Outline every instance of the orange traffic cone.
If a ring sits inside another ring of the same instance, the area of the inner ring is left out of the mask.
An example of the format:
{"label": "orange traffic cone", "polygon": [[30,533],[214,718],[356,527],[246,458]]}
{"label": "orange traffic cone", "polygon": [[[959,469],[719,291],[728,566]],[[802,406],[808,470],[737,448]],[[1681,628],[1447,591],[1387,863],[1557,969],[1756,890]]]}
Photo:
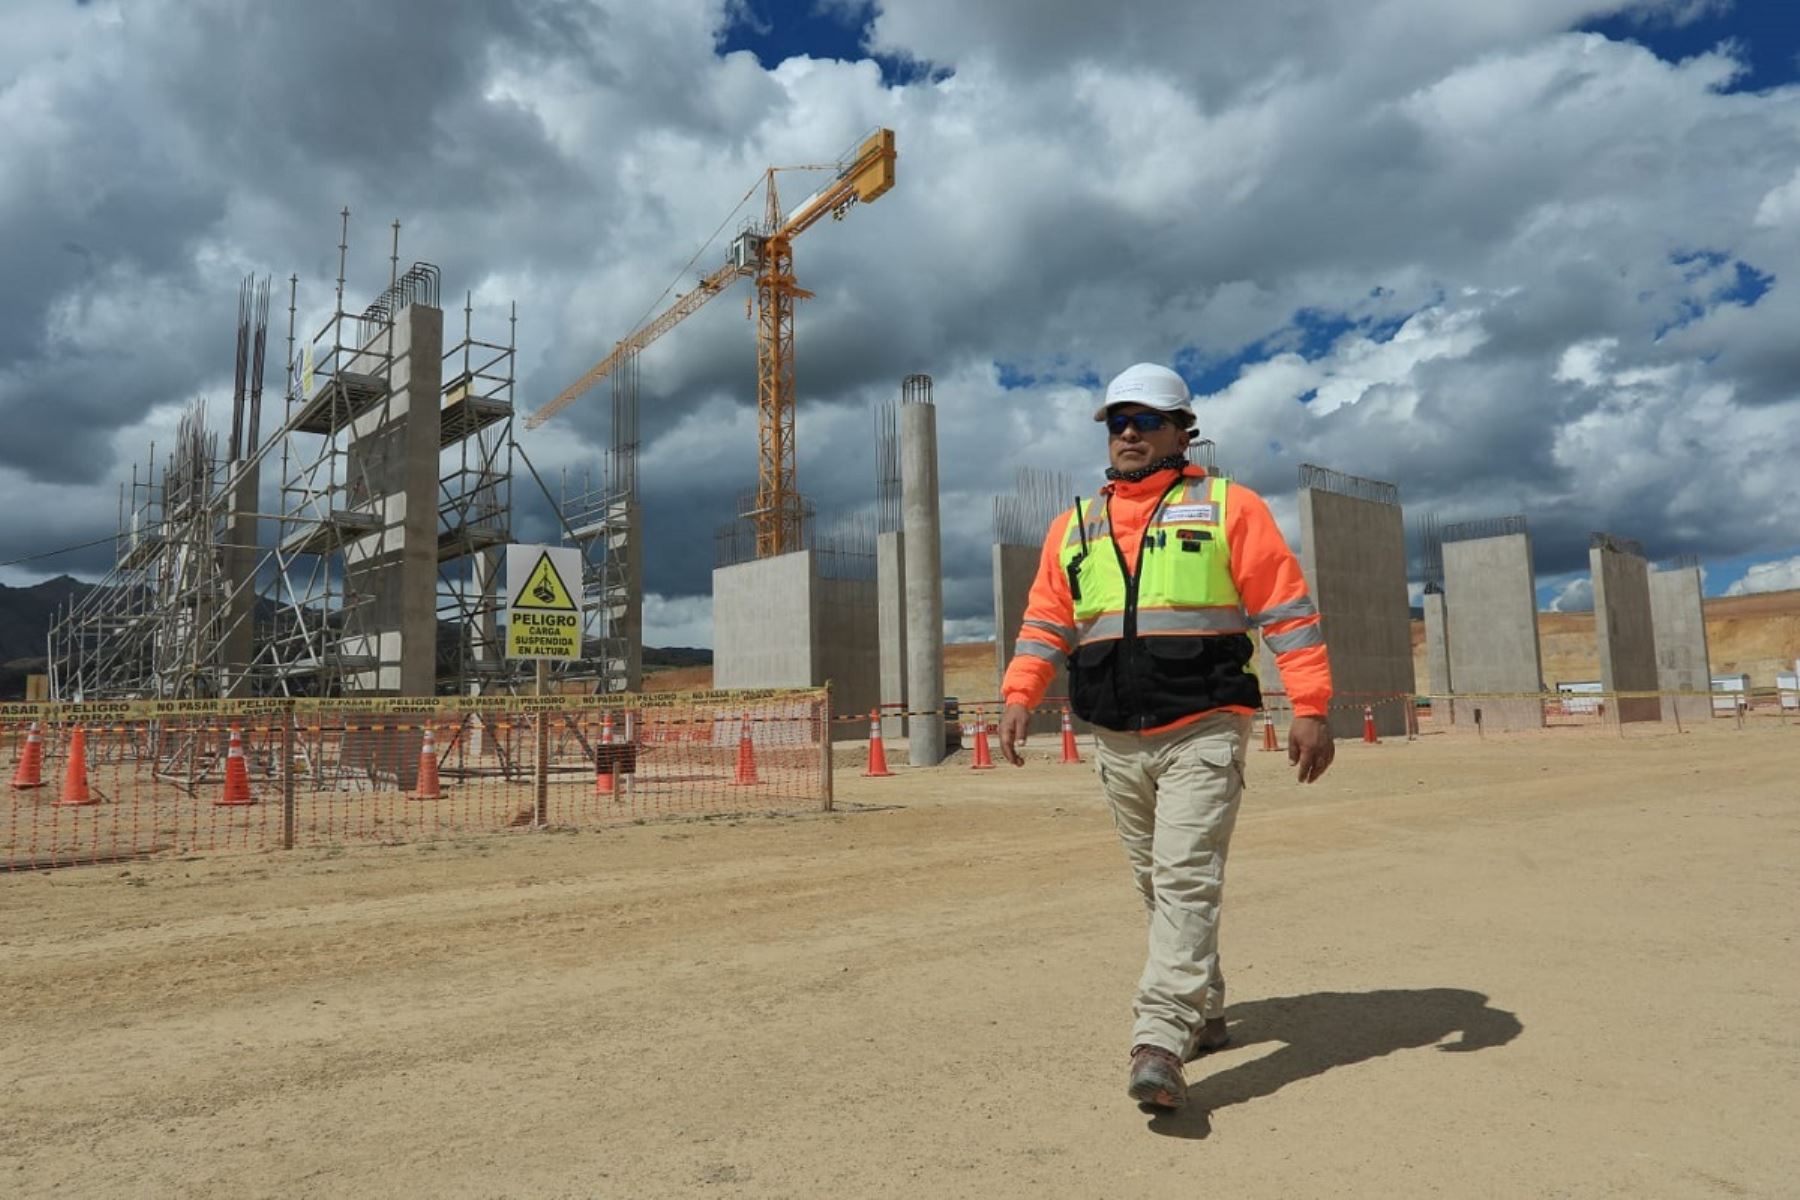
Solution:
{"label": "orange traffic cone", "polygon": [[614,728],[612,716],[608,713],[603,716],[599,747],[596,757],[595,796],[610,796],[616,794],[616,780],[611,750],[614,743]]}
{"label": "orange traffic cone", "polygon": [[11,781],[13,789],[32,789],[44,786],[42,775],[43,745],[38,723],[33,721],[29,728],[23,752]]}
{"label": "orange traffic cone", "polygon": [[889,768],[886,756],[878,708],[871,711],[870,729],[868,748],[868,765],[863,777],[890,777],[895,775]]}
{"label": "orange traffic cone", "polygon": [[1272,713],[1265,711],[1263,725],[1262,751],[1278,751],[1279,749],[1274,719]]}
{"label": "orange traffic cone", "polygon": [[233,724],[230,730],[225,768],[224,789],[222,794],[215,802],[215,806],[242,806],[254,803],[250,791],[247,764],[244,756],[240,726]]}
{"label": "orange traffic cone", "polygon": [[1366,704],[1364,708],[1363,723],[1363,742],[1376,745],[1379,741],[1376,732],[1372,706]]}
{"label": "orange traffic cone", "polygon": [[63,791],[57,802],[58,805],[71,806],[89,805],[97,802],[92,796],[89,788],[85,750],[85,728],[77,724],[71,733],[68,744],[68,753]]}
{"label": "orange traffic cone", "polygon": [[427,722],[423,727],[423,737],[421,746],[416,789],[412,797],[417,800],[436,800],[442,798],[437,753],[433,728]]}
{"label": "orange traffic cone", "polygon": [[1061,724],[1061,764],[1079,764],[1082,760],[1079,754],[1069,709],[1065,706],[1062,713]]}
{"label": "orange traffic cone", "polygon": [[982,715],[978,713],[975,721],[973,759],[970,769],[977,770],[994,769],[989,742],[986,723]]}
{"label": "orange traffic cone", "polygon": [[756,766],[749,714],[744,714],[737,751],[734,786],[751,786],[760,784]]}

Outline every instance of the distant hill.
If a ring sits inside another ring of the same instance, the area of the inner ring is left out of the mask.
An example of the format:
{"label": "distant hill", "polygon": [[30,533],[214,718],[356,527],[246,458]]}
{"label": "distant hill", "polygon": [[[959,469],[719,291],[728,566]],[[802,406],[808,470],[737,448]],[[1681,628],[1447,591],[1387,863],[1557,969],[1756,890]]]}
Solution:
{"label": "distant hill", "polygon": [[27,587],[16,588],[0,584],[0,662],[43,658],[53,610],[62,605],[78,592],[86,592],[91,586],[64,575]]}
{"label": "distant hill", "polygon": [[[75,596],[95,586],[64,575],[27,587],[11,587],[0,583],[0,701],[23,698],[28,674],[45,671],[46,638],[54,612]],[[711,649],[686,647],[644,647],[643,660],[647,672],[697,671],[709,681],[712,658]],[[455,633],[447,624],[439,627],[440,659],[455,654]]]}
{"label": "distant hill", "polygon": [[[1776,673],[1792,671],[1800,650],[1800,589],[1738,596],[1705,598],[1703,605],[1713,675],[1749,674],[1752,687],[1774,687]],[[1539,640],[1546,685],[1600,679],[1594,613],[1590,612],[1539,612]],[[1426,686],[1423,625],[1421,620],[1413,625],[1415,672],[1421,688]]]}
{"label": "distant hill", "polygon": [[646,669],[661,668],[679,668],[703,666],[710,666],[714,660],[712,650],[708,648],[674,647],[647,647],[643,648],[643,665]]}

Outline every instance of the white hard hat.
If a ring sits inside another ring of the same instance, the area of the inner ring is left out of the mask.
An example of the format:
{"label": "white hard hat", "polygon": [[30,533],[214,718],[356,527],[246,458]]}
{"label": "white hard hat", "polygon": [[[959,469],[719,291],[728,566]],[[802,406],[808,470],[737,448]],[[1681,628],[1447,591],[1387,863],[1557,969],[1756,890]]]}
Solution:
{"label": "white hard hat", "polygon": [[1180,412],[1193,417],[1189,387],[1178,373],[1164,366],[1148,363],[1136,363],[1117,375],[1108,385],[1101,406],[1095,410],[1094,420],[1104,422],[1109,407],[1130,403],[1165,412]]}

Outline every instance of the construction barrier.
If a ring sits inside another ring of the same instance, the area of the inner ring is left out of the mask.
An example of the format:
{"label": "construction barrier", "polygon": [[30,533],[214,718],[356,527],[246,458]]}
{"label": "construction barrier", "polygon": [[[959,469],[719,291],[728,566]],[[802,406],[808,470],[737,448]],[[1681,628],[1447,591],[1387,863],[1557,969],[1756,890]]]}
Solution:
{"label": "construction barrier", "polygon": [[510,830],[604,826],[660,819],[831,808],[830,707],[825,689],[594,696],[393,698],[0,704],[0,751],[14,766],[0,823],[0,869],[13,870],[121,861],[159,854],[261,851],[366,842],[401,843]]}

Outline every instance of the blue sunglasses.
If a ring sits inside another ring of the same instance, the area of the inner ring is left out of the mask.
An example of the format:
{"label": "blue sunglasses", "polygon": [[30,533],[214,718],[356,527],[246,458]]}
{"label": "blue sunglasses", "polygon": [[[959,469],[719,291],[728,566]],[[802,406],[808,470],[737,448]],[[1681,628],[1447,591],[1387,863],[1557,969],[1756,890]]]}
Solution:
{"label": "blue sunglasses", "polygon": [[1106,425],[1110,434],[1115,437],[1123,434],[1128,427],[1135,428],[1141,435],[1159,430],[1171,423],[1169,418],[1158,412],[1139,412],[1130,414],[1109,414],[1106,419]]}

